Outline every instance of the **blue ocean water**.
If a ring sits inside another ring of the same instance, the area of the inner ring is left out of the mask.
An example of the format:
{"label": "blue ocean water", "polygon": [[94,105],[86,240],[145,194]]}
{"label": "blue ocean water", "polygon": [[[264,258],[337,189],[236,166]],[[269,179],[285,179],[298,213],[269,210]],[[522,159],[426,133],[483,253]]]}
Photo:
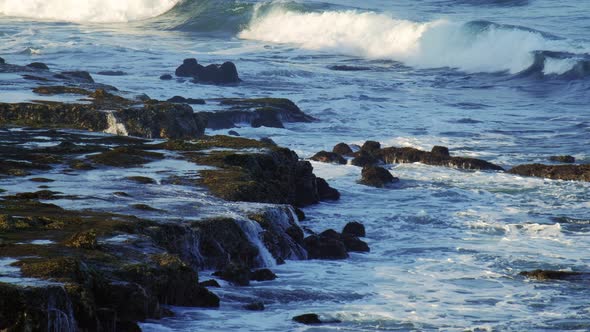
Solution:
{"label": "blue ocean water", "polygon": [[[0,56],[12,63],[42,62],[61,70],[89,70],[100,83],[112,84],[130,95],[144,93],[161,100],[177,95],[196,98],[273,96],[289,98],[320,121],[308,124],[289,124],[286,129],[238,128],[242,136],[269,137],[305,158],[341,142],[360,144],[369,138],[388,146],[411,146],[429,150],[434,145],[447,145],[453,155],[482,158],[508,168],[521,163],[546,162],[549,155],[573,154],[580,163],[590,163],[590,2],[545,0],[303,1],[158,1],[142,0],[116,1],[0,0]],[[402,180],[395,189],[377,189],[357,185],[360,168],[313,163],[316,172],[342,193],[342,200],[307,208],[305,226],[317,231],[329,228],[341,229],[347,221],[358,220],[366,224],[371,252],[336,262],[301,261],[273,267],[280,279],[243,288],[223,284],[221,309],[212,310],[176,308],[177,317],[142,324],[146,331],[283,331],[288,330],[343,331],[590,331],[589,285],[564,282],[532,282],[517,275],[520,271],[540,268],[588,271],[590,242],[590,184],[527,178],[493,172],[471,172],[417,164],[389,165],[391,172]],[[244,82],[235,87],[159,81],[160,74],[170,73],[187,57],[196,57],[201,63],[235,62]],[[0,101],[20,101],[34,98],[26,81],[0,73]],[[294,325],[291,316],[314,311],[343,323],[311,328]],[[262,312],[244,311],[243,303],[263,301],[267,309]],[[125,76],[98,76],[103,70],[124,70]],[[333,66],[356,67],[360,71],[336,71]]]}

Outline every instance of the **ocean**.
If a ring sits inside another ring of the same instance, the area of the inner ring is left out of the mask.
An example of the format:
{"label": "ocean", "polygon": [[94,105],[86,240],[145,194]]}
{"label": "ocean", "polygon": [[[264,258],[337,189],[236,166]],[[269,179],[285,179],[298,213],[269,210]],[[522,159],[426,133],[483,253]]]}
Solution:
{"label": "ocean", "polygon": [[[0,0],[0,56],[11,63],[41,62],[62,70],[88,70],[98,82],[113,85],[129,95],[144,94],[164,100],[176,95],[194,98],[251,97],[282,97],[292,99],[303,111],[319,120],[311,123],[290,123],[284,128],[236,128],[243,137],[267,137],[307,158],[340,142],[359,145],[370,139],[384,146],[413,147],[430,151],[434,145],[448,146],[452,155],[484,159],[508,169],[523,163],[547,163],[550,155],[573,155],[579,163],[590,163],[590,1],[541,0],[375,0],[359,1],[101,0]],[[316,232],[329,228],[340,230],[350,220],[364,223],[371,252],[340,261],[291,261],[270,268],[280,277],[274,281],[239,287],[226,284],[215,292],[223,300],[220,309],[173,308],[176,316],[140,324],[145,331],[590,331],[590,289],[587,283],[532,281],[518,275],[523,271],[538,269],[589,271],[590,257],[590,183],[521,177],[502,172],[464,170],[413,163],[385,165],[401,181],[392,188],[381,189],[358,185],[361,167],[313,162],[314,172],[340,191],[342,199],[305,208],[308,219],[301,224]],[[161,74],[171,74],[184,58],[196,58],[203,64],[234,61],[243,81],[239,85],[223,86],[159,80]],[[17,102],[35,99],[29,84],[10,74],[0,74],[0,102]],[[295,325],[290,317],[309,312],[343,322],[313,327]],[[255,313],[242,309],[243,303],[262,301],[267,310]],[[127,73],[123,77],[97,74],[107,70]],[[208,130],[208,134],[227,134],[227,130]],[[213,271],[201,271],[200,278],[205,280]],[[193,105],[197,111],[208,106]]]}

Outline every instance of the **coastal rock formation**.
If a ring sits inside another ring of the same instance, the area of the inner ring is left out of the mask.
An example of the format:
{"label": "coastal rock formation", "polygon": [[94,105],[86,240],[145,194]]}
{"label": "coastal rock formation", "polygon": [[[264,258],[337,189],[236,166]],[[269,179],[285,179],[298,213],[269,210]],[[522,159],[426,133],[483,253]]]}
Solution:
{"label": "coastal rock formation", "polygon": [[238,74],[235,64],[231,62],[226,62],[220,65],[216,64],[212,64],[207,66],[200,65],[195,58],[192,58],[183,60],[183,64],[178,67],[175,72],[176,76],[183,77],[192,77],[194,83],[203,83],[222,84],[237,83],[241,81]]}
{"label": "coastal rock formation", "polygon": [[285,122],[311,122],[316,119],[302,112],[300,108],[294,103],[288,99],[274,98],[258,98],[256,99],[224,99],[218,100],[221,110],[213,112],[201,112],[208,120],[207,127],[213,129],[225,129],[237,127],[241,124],[247,123],[254,127],[268,127],[283,128]]}
{"label": "coastal rock formation", "polygon": [[528,278],[535,279],[542,281],[551,280],[583,281],[590,282],[590,273],[566,271],[544,270],[537,269],[539,270],[527,271],[522,272],[519,274]]}
{"label": "coastal rock formation", "polygon": [[338,154],[342,156],[351,156],[353,155],[353,151],[349,145],[345,143],[337,143],[339,144],[335,145],[332,151],[334,153]]}
{"label": "coastal rock formation", "polygon": [[522,176],[538,177],[558,180],[581,181],[590,181],[590,164],[576,165],[554,165],[532,164],[528,164],[526,165],[519,165],[509,170],[509,173]]}
{"label": "coastal rock formation", "polygon": [[341,155],[337,153],[324,151],[320,151],[310,158],[310,159],[315,161],[329,163],[342,164],[346,164],[346,159],[344,159]]}
{"label": "coastal rock formation", "polygon": [[[150,138],[194,138],[202,135],[206,125],[206,119],[194,113],[189,105],[157,102],[134,106],[134,102],[108,93],[103,90],[98,90],[92,94],[86,92],[95,99],[92,104],[72,104],[56,102],[38,103],[0,103],[0,125],[23,125],[37,127],[67,128],[106,132],[121,135],[129,135]],[[45,87],[36,89],[37,92],[46,94],[65,93],[71,93],[84,94],[84,89],[63,87]]]}
{"label": "coastal rock formation", "polygon": [[365,166],[362,170],[362,177],[359,183],[369,186],[380,188],[386,187],[393,183],[397,182],[400,180],[395,177],[386,169],[382,167],[378,166]]}
{"label": "coastal rock formation", "polygon": [[366,243],[350,233],[339,233],[334,230],[330,229],[318,234],[314,234],[304,239],[304,246],[308,253],[309,259],[325,259],[329,260],[338,259],[344,259],[349,257],[348,252],[369,252],[370,249]]}

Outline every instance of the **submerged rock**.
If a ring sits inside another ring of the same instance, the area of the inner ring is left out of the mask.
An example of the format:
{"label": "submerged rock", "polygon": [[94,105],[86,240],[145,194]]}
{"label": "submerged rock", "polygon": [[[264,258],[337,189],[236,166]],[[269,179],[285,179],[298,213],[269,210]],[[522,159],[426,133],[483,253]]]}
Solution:
{"label": "submerged rock", "polygon": [[339,236],[334,236],[329,233],[324,232],[318,235],[312,235],[304,239],[304,247],[307,251],[310,259],[323,259],[332,260],[345,259],[349,257],[348,253],[344,244],[341,240]]}
{"label": "submerged rock", "polygon": [[303,324],[310,325],[317,324],[321,324],[322,322],[317,314],[313,314],[309,313],[311,314],[305,314],[296,316],[291,319],[294,321]]}
{"label": "submerged rock", "polygon": [[265,307],[263,303],[261,302],[252,302],[254,303],[250,303],[243,306],[244,309],[252,311],[264,311],[265,309]]}
{"label": "submerged rock", "polygon": [[129,75],[125,72],[121,71],[117,71],[107,70],[108,71],[103,71],[97,72],[98,75],[109,76],[124,76]]}
{"label": "submerged rock", "polygon": [[590,181],[590,164],[576,165],[554,165],[532,164],[525,165],[520,165],[509,170],[509,173],[522,176],[528,176],[545,178],[557,180],[584,181]]}
{"label": "submerged rock", "polygon": [[42,70],[49,70],[49,68],[46,64],[39,62],[34,62],[27,65],[25,66],[27,67]]}
{"label": "submerged rock", "polygon": [[493,170],[500,171],[504,169],[499,166],[480,159],[460,157],[453,157],[446,155],[445,151],[439,148],[435,149],[435,153],[429,152],[407,147],[403,148],[389,147],[380,150],[379,153],[380,158],[386,163],[410,163],[419,162],[427,165],[453,167],[462,169],[481,170]]}
{"label": "submerged rock", "polygon": [[432,154],[437,155],[448,157],[450,157],[450,153],[448,148],[443,146],[434,146],[431,151]]}
{"label": "submerged rock", "polygon": [[160,76],[160,80],[171,80],[173,79],[172,75],[168,74],[164,74]]}
{"label": "submerged rock", "polygon": [[0,64],[5,64],[5,60],[1,57],[0,58]]}
{"label": "submerged rock", "polygon": [[205,104],[205,100],[201,99],[187,98],[185,98],[181,96],[175,96],[167,100],[168,102],[177,103],[196,104],[203,105]]}
{"label": "submerged rock", "polygon": [[382,167],[376,166],[365,166],[362,170],[362,177],[359,183],[369,186],[380,188],[386,187],[393,183],[400,181],[395,177],[386,169]]}
{"label": "submerged rock", "polygon": [[257,98],[253,99],[223,99],[219,101],[220,105],[224,109],[213,112],[201,112],[208,120],[207,127],[213,129],[227,129],[237,127],[241,124],[248,123],[254,127],[267,127],[284,128],[284,123],[291,122],[311,122],[316,119],[306,114],[294,103],[288,99],[274,98]]}
{"label": "submerged rock", "polygon": [[576,161],[575,157],[568,155],[562,155],[560,156],[550,156],[549,159],[551,161],[563,163],[575,163]]}

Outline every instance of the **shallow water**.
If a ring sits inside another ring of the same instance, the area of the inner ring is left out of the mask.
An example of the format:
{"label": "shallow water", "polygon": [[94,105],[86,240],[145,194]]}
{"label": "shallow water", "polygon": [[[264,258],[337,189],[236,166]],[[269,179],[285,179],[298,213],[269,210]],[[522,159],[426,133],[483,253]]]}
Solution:
{"label": "shallow water", "polygon": [[[116,86],[131,95],[146,93],[153,98],[166,99],[176,95],[197,98],[274,96],[290,98],[320,122],[288,125],[286,129],[236,128],[242,136],[270,138],[306,157],[341,142],[360,144],[370,138],[388,146],[411,146],[429,150],[434,145],[448,145],[452,155],[482,158],[508,168],[519,163],[546,162],[549,155],[572,154],[581,162],[590,162],[590,84],[588,24],[590,20],[590,3],[549,0],[502,0],[348,1],[259,2],[255,1],[186,1],[162,16],[138,22],[127,21],[163,11],[164,2],[128,1],[140,7],[117,8],[115,2],[94,0],[75,17],[80,22],[91,9],[101,11],[94,22],[69,23],[71,12],[52,11],[36,18],[0,17],[0,55],[10,63],[44,62],[58,70],[81,69],[90,71],[98,82]],[[498,172],[472,172],[417,164],[389,165],[391,172],[402,180],[394,189],[378,189],[357,185],[360,168],[313,163],[316,173],[342,192],[342,200],[304,209],[310,219],[302,224],[316,231],[328,228],[341,229],[347,221],[358,220],[366,224],[371,253],[336,262],[294,261],[273,268],[280,279],[243,288],[226,285],[217,292],[223,299],[221,309],[211,310],[177,308],[177,317],[143,324],[145,331],[224,330],[259,331],[296,330],[394,331],[427,330],[462,331],[466,329],[489,331],[585,331],[590,329],[590,295],[587,285],[564,282],[532,282],[517,276],[520,271],[540,268],[588,271],[590,242],[590,184],[519,177]],[[234,60],[244,82],[237,86],[216,86],[159,80],[160,74],[169,73],[186,57],[197,57],[202,64]],[[35,98],[28,89],[30,83],[8,74],[0,77],[0,101]],[[311,328],[294,325],[291,316],[312,311],[344,322]],[[264,301],[265,312],[247,312],[240,307],[252,301]],[[15,1],[0,0],[0,13],[15,15]],[[328,68],[334,65],[362,66],[363,71],[336,71]],[[102,70],[121,70],[126,76],[97,75]],[[185,166],[152,164],[152,171]],[[154,200],[152,204],[165,208],[172,200]],[[30,1],[40,6],[51,1]],[[62,19],[59,23],[39,18]],[[128,170],[138,176],[143,170]],[[197,111],[211,106],[194,106]],[[122,174],[105,175],[114,179]]]}

